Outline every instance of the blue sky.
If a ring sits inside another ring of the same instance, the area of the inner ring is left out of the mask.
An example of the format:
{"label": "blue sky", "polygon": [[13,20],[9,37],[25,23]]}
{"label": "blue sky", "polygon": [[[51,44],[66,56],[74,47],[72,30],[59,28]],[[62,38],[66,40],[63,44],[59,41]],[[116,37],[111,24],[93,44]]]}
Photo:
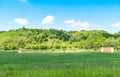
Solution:
{"label": "blue sky", "polygon": [[17,29],[23,27],[23,26],[29,28],[39,28],[48,29],[50,28],[68,30],[83,30],[81,29],[88,30],[94,30],[92,29],[99,30],[105,30],[111,33],[114,33],[120,31],[120,1],[118,0],[0,0],[0,31],[13,29]]}

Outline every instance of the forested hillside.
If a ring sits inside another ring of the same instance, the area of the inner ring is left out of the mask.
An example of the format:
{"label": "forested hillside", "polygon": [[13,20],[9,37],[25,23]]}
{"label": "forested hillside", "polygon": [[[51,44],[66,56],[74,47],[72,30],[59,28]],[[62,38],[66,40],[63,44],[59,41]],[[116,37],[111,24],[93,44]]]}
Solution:
{"label": "forested hillside", "polygon": [[100,48],[100,45],[105,44],[115,44],[115,48],[118,49],[120,49],[120,32],[113,34],[111,34],[105,31],[101,30],[93,30],[87,31],[83,30],[79,31],[67,31],[51,29],[47,30],[48,29],[32,29],[24,28],[25,27],[16,30],[4,31],[2,31],[0,33],[0,49],[3,50],[15,50],[19,48],[30,49],[61,49],[70,49],[74,48],[79,49],[95,49],[95,50]]}

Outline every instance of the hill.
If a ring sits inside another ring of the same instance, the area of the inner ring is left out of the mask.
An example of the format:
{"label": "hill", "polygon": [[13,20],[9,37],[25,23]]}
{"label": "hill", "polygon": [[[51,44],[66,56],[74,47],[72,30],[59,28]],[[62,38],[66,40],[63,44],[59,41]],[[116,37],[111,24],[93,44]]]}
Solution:
{"label": "hill", "polygon": [[99,49],[100,45],[103,44],[115,44],[115,48],[118,49],[120,49],[120,42],[119,44],[120,38],[120,32],[113,34],[111,34],[103,30],[91,30],[87,31],[83,30],[79,31],[66,31],[62,30],[48,29],[50,30],[44,29],[32,29],[24,28],[24,27],[19,29],[7,31],[1,31],[0,34],[0,49],[3,50],[15,50],[19,48],[30,49],[61,49],[69,49],[73,48],[80,49]]}

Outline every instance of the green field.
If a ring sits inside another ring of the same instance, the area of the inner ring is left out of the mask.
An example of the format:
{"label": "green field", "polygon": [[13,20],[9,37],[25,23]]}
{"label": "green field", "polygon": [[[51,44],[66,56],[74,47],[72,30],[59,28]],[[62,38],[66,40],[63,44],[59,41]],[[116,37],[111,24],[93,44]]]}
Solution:
{"label": "green field", "polygon": [[71,53],[42,53],[38,52],[34,53],[23,53],[19,54],[16,52],[14,52],[0,51],[0,77],[120,77],[120,53],[109,53],[93,52],[89,52]]}

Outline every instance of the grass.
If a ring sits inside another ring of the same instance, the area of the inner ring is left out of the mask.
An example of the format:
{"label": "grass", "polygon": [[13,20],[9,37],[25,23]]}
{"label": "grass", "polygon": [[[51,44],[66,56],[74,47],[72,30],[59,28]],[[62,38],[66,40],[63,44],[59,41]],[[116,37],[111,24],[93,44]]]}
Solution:
{"label": "grass", "polygon": [[0,77],[120,77],[120,53],[109,53],[93,52],[89,52],[71,53],[42,53],[38,52],[34,53],[23,53],[19,54],[16,52],[12,52],[0,51]]}

